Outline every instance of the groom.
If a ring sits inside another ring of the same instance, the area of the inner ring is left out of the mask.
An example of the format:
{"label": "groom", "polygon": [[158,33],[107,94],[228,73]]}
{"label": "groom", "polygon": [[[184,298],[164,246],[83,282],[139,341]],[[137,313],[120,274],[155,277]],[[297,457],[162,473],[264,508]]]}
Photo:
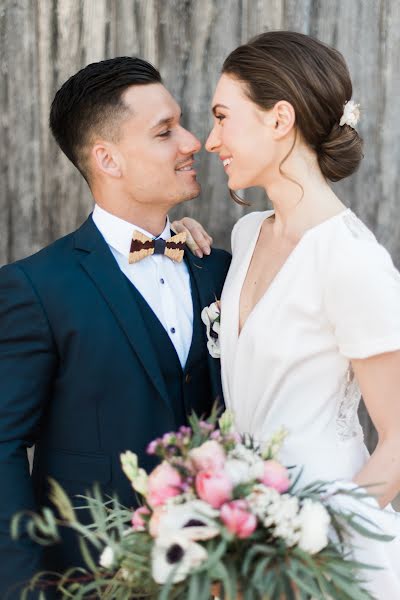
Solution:
{"label": "groom", "polygon": [[[79,562],[76,540],[68,539],[46,551],[25,537],[15,543],[10,537],[10,518],[20,510],[36,510],[47,502],[47,477],[57,479],[70,496],[84,493],[97,481],[105,493],[116,491],[123,504],[130,506],[135,502],[130,485],[120,469],[119,454],[128,448],[138,454],[141,465],[150,470],[154,463],[144,451],[150,440],[185,424],[190,411],[206,415],[221,392],[218,361],[209,356],[200,311],[219,297],[231,257],[226,252],[215,250],[201,261],[185,251],[184,240],[170,231],[168,212],[176,205],[199,196],[200,189],[193,164],[201,143],[180,124],[180,108],[163,85],[158,70],[139,58],[120,57],[89,65],[70,78],[56,94],[51,108],[50,125],[58,145],[87,181],[95,201],[94,212],[79,229],[32,256],[0,269],[0,482],[0,598],[19,598],[18,586],[39,570],[62,570]],[[35,444],[32,477],[29,473],[26,449]]]}

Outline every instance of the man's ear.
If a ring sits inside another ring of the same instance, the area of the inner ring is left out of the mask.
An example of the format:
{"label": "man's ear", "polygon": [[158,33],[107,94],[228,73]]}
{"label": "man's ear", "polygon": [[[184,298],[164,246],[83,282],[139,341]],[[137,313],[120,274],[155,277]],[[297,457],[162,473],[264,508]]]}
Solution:
{"label": "man's ear", "polygon": [[268,120],[273,129],[274,133],[273,134],[275,139],[278,140],[284,137],[292,130],[295,125],[295,111],[293,107],[289,102],[283,100],[277,102],[274,106],[268,113]]}
{"label": "man's ear", "polygon": [[122,171],[119,163],[120,163],[118,154],[115,149],[110,144],[103,142],[98,142],[93,147],[91,152],[94,163],[97,169],[106,175],[117,178],[121,177]]}

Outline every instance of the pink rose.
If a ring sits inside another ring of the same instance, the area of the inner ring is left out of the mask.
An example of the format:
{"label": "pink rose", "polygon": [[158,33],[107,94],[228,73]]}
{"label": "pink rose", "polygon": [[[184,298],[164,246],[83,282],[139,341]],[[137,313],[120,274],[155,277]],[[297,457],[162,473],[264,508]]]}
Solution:
{"label": "pink rose", "polygon": [[134,511],[131,521],[132,526],[135,531],[143,531],[145,528],[146,523],[145,522],[142,516],[143,515],[149,515],[150,511],[146,506],[142,506]]}
{"label": "pink rose", "polygon": [[160,523],[162,518],[165,514],[166,507],[158,506],[160,507],[155,508],[150,519],[149,524],[149,530],[150,534],[153,538],[158,536]]}
{"label": "pink rose", "polygon": [[222,471],[202,471],[197,474],[195,483],[198,496],[203,500],[208,503],[214,508],[219,508],[224,503],[231,498],[232,490],[232,483],[228,476]]}
{"label": "pink rose", "polygon": [[275,489],[280,493],[285,493],[290,486],[290,481],[287,469],[276,460],[268,460],[264,462],[264,470],[263,475],[261,480],[264,485]]}
{"label": "pink rose", "polygon": [[202,444],[200,447],[192,449],[189,454],[191,460],[193,465],[197,471],[214,471],[223,469],[225,462],[225,454],[224,450],[220,444],[213,439]]}
{"label": "pink rose", "polygon": [[152,471],[148,478],[148,484],[147,499],[151,507],[155,507],[164,504],[167,499],[179,495],[181,492],[182,480],[178,471],[171,466],[171,465],[164,461]]}
{"label": "pink rose", "polygon": [[220,514],[220,518],[230,532],[234,534],[241,539],[249,537],[256,529],[257,523],[256,517],[247,510],[247,503],[243,500],[237,500],[225,504],[221,507]]}

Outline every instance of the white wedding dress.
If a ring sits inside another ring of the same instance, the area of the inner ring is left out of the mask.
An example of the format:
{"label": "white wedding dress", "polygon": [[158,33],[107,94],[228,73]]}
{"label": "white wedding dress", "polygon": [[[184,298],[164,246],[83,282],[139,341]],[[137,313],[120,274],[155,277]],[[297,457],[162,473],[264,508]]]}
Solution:
{"label": "white wedding dress", "polygon": [[[233,259],[223,291],[220,337],[223,387],[227,407],[234,412],[237,430],[251,434],[260,442],[267,440],[282,425],[289,431],[280,457],[285,465],[304,465],[302,484],[318,479],[329,480],[342,479],[351,481],[369,458],[357,414],[360,392],[351,370],[350,359],[363,358],[400,349],[400,276],[387,252],[376,240],[373,233],[348,209],[306,232],[247,319],[239,336],[238,331],[240,294],[263,221],[272,215],[273,211],[251,213],[238,221],[232,233]],[[355,557],[363,562],[382,566],[382,571],[364,571],[371,593],[379,600],[400,600],[400,537],[389,543],[354,537]],[[400,536],[400,518],[391,508],[380,510],[375,502],[366,509],[368,517],[381,526],[385,533]]]}

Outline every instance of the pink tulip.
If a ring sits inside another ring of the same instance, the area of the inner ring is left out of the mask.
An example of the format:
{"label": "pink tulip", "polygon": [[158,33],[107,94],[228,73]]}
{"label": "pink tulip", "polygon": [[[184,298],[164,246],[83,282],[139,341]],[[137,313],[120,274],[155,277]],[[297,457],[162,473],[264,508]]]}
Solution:
{"label": "pink tulip", "polygon": [[285,493],[290,486],[290,481],[287,469],[276,460],[269,460],[264,462],[264,469],[263,476],[261,480],[264,485],[275,489],[280,493]]}
{"label": "pink tulip", "polygon": [[148,486],[147,499],[151,507],[155,507],[164,504],[166,500],[180,494],[181,492],[182,480],[178,471],[171,466],[171,465],[164,461],[152,471],[148,478]]}
{"label": "pink tulip", "polygon": [[149,515],[150,511],[146,506],[142,506],[134,511],[131,521],[132,526],[135,531],[143,531],[145,528],[145,524],[146,524],[142,516],[143,515]]}
{"label": "pink tulip", "polygon": [[195,482],[197,494],[203,500],[209,504],[214,508],[219,508],[224,503],[231,498],[232,490],[232,483],[228,476],[222,471],[202,471],[197,474]]}
{"label": "pink tulip", "polygon": [[220,518],[230,532],[242,539],[250,536],[255,531],[257,524],[256,517],[247,510],[247,503],[243,500],[237,500],[225,504],[221,507],[220,514]]}
{"label": "pink tulip", "polygon": [[214,471],[223,469],[226,459],[224,450],[220,444],[213,439],[202,444],[200,447],[192,449],[189,454],[191,460],[194,467],[197,471]]}

